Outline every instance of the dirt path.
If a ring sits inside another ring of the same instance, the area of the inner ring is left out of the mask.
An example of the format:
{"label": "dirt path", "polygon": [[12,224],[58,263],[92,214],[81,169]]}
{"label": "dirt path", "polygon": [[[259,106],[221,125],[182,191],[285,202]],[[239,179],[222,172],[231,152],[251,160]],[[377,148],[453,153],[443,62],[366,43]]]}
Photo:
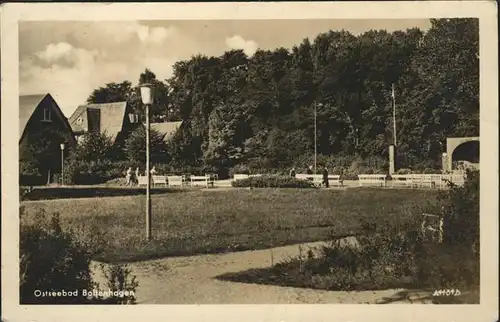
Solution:
{"label": "dirt path", "polygon": [[[264,268],[272,265],[272,257],[275,262],[287,256],[295,256],[299,254],[299,247],[295,245],[266,250],[239,252],[224,254],[169,258],[135,263],[129,265],[140,284],[136,294],[138,304],[289,304],[295,304],[306,303],[311,304],[332,303],[361,304],[383,302],[388,298],[394,298],[399,303],[408,303],[399,297],[403,290],[368,291],[358,292],[338,292],[286,287],[238,283],[218,280],[214,278],[223,273],[243,271],[252,268]],[[316,246],[321,243],[302,245],[304,251],[310,246]],[[102,282],[102,276],[97,272],[97,281]]]}

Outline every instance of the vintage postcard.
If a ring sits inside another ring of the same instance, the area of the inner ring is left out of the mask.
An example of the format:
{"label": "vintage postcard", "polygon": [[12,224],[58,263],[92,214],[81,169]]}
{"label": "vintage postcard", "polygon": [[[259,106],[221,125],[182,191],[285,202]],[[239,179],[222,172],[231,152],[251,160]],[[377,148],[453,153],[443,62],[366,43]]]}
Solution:
{"label": "vintage postcard", "polygon": [[85,319],[205,320],[292,321],[365,321],[367,316],[380,321],[493,321],[497,319],[498,265],[498,69],[496,4],[490,1],[427,2],[92,4],[6,4],[1,8],[2,145],[2,320],[13,321]]}

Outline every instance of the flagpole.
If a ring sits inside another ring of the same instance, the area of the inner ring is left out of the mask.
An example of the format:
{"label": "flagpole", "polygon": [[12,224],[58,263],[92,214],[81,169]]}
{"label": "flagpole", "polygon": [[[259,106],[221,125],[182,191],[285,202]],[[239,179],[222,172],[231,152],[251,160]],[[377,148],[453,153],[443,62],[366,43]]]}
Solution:
{"label": "flagpole", "polygon": [[314,104],[314,173],[316,176],[317,168],[317,101],[315,101]]}
{"label": "flagpole", "polygon": [[395,98],[395,92],[394,83],[392,84],[391,95],[392,99],[393,115],[393,141],[391,145],[389,147],[389,175],[393,175],[396,169],[395,160],[395,150],[397,142],[396,141],[396,119]]}

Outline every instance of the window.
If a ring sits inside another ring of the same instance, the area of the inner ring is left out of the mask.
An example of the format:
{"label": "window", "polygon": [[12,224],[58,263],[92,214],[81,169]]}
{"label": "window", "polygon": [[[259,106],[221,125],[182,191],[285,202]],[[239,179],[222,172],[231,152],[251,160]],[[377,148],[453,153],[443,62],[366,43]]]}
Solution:
{"label": "window", "polygon": [[80,117],[77,119],[77,123],[79,124],[83,123],[83,119],[84,118]]}
{"label": "window", "polygon": [[51,109],[48,107],[44,107],[43,112],[43,121],[51,121]]}

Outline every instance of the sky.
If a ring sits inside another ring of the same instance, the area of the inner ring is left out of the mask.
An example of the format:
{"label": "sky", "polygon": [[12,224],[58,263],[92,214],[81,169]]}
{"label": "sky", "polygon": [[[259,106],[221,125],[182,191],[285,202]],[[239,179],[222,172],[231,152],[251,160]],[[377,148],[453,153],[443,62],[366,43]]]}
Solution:
{"label": "sky", "polygon": [[176,61],[185,60],[198,53],[217,56],[231,49],[243,49],[246,54],[250,56],[258,49],[273,49],[277,47],[291,48],[307,37],[312,40],[320,33],[330,30],[347,30],[354,34],[362,33],[371,29],[383,29],[391,31],[417,27],[425,31],[430,27],[429,19],[415,20],[307,20],[181,20],[159,21],[74,22],[22,22],[19,27],[19,61],[20,95],[50,93],[68,118],[78,105],[83,104],[94,89],[111,82],[120,82],[127,80],[135,85],[141,72],[148,68],[156,74],[158,79],[164,79],[172,76],[172,66]]}

